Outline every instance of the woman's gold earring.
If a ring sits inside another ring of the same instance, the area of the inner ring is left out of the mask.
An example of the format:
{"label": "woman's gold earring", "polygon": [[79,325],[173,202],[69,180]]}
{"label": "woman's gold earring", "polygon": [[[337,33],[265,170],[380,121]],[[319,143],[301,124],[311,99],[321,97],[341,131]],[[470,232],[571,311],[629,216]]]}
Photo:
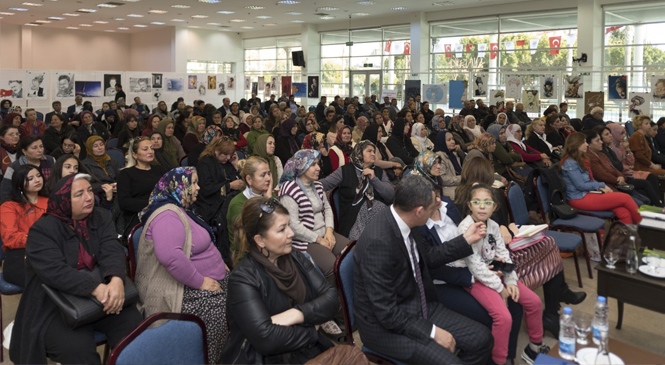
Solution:
{"label": "woman's gold earring", "polygon": [[[264,247],[262,247],[259,249],[261,254],[267,258],[269,258],[270,254],[270,252]],[[264,249],[266,253],[263,252]]]}

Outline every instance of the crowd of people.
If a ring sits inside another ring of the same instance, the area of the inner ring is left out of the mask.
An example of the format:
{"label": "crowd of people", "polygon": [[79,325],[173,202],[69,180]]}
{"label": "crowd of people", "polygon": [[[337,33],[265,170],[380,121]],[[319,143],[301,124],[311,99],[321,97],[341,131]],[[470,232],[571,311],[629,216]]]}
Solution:
{"label": "crowd of people", "polygon": [[[633,117],[635,131],[629,139],[622,124],[602,121],[602,108],[576,121],[566,115],[567,104],[549,106],[541,117],[529,118],[520,103],[488,107],[480,100],[467,102],[459,114],[450,116],[413,96],[399,109],[395,99],[336,97],[329,105],[325,95],[309,111],[287,95],[263,102],[254,95],[235,103],[226,98],[220,108],[198,99],[189,107],[181,98],[170,107],[162,101],[151,111],[137,96],[130,108],[111,100],[96,111],[80,97],[64,112],[58,100],[42,121],[33,108],[22,112],[2,100],[3,125],[0,129],[0,236],[5,254],[3,279],[24,289],[12,334],[10,356],[15,363],[102,363],[95,350],[94,331],[104,332],[112,348],[146,316],[163,311],[195,314],[203,320],[207,329],[208,358],[211,363],[304,363],[331,348],[347,331],[340,308],[332,266],[350,241],[355,241],[355,317],[363,344],[376,352],[405,363],[513,363],[517,355],[530,364],[549,348],[542,343],[546,331],[559,338],[558,303],[579,304],[587,294],[573,291],[566,285],[560,260],[544,283],[544,302],[513,272],[501,277],[488,266],[494,261],[513,262],[507,245],[518,231],[508,216],[501,188],[511,183],[524,187],[539,169],[556,169],[567,187],[564,198],[576,209],[613,212],[619,222],[639,223],[638,205],[664,206],[657,178],[665,174],[665,118],[656,124],[646,114]],[[74,329],[65,324],[41,284],[69,294],[97,298],[109,316]],[[138,245],[135,281],[141,297],[138,306],[124,306],[124,284],[128,279],[123,244],[131,228],[143,225]],[[529,345],[518,355],[515,341],[522,318],[526,319]],[[544,246],[556,247],[552,238]],[[119,151],[124,161],[113,157]]]}

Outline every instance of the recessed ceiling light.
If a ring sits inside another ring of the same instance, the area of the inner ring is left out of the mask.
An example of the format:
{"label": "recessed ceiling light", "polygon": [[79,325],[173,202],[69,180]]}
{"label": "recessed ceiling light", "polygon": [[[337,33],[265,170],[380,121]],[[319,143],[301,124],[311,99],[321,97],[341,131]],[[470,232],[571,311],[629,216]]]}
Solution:
{"label": "recessed ceiling light", "polygon": [[145,16],[144,15],[138,14],[128,14],[127,17],[137,18],[141,18]]}
{"label": "recessed ceiling light", "polygon": [[189,26],[187,27],[192,28],[199,29],[199,27],[197,26]]}
{"label": "recessed ceiling light", "polygon": [[187,9],[191,7],[188,5],[173,5],[170,7],[182,9]]}
{"label": "recessed ceiling light", "polygon": [[94,9],[80,8],[82,9],[78,9],[77,12],[88,13],[94,13],[98,10]]}
{"label": "recessed ceiling light", "polygon": [[287,12],[284,14],[289,15],[302,15],[302,13],[298,12]]}
{"label": "recessed ceiling light", "polygon": [[363,5],[368,6],[377,4],[374,1],[366,0],[362,1],[358,1],[357,4],[359,5]]}
{"label": "recessed ceiling light", "polygon": [[396,11],[404,11],[408,9],[409,8],[403,7],[399,6],[401,7],[395,7],[391,8],[391,10]]}
{"label": "recessed ceiling light", "polygon": [[362,13],[352,13],[353,16],[367,16],[370,14],[368,13],[364,13],[360,12]]}
{"label": "recessed ceiling light", "polygon": [[439,2],[436,2],[431,5],[438,6],[450,6],[454,5],[454,3],[450,1],[443,1]]}
{"label": "recessed ceiling light", "polygon": [[301,2],[297,0],[280,0],[276,2],[278,3],[276,4],[281,5],[293,5],[298,4]]}
{"label": "recessed ceiling light", "polygon": [[119,27],[116,29],[121,30],[127,30],[130,28],[124,27]]}
{"label": "recessed ceiling light", "polygon": [[157,14],[164,14],[168,12],[164,10],[151,9],[153,10],[149,10],[148,13]]}
{"label": "recessed ceiling light", "polygon": [[70,27],[66,27],[66,29],[70,29],[74,30],[79,29],[78,27],[68,26]]}
{"label": "recessed ceiling light", "polygon": [[35,23],[26,23],[23,25],[30,26],[38,26],[41,24]]}
{"label": "recessed ceiling light", "polygon": [[302,20],[292,20],[289,22],[294,23],[304,23],[304,21]]}
{"label": "recessed ceiling light", "polygon": [[265,7],[256,5],[248,5],[250,6],[246,6],[245,8],[253,10],[260,10],[265,9]]}
{"label": "recessed ceiling light", "polygon": [[0,12],[0,15],[6,15],[8,16],[15,15],[15,13],[7,12]]}
{"label": "recessed ceiling light", "polygon": [[147,25],[139,24],[135,24],[134,27],[145,28],[147,27]]}
{"label": "recessed ceiling light", "polygon": [[240,23],[247,21],[243,19],[232,19],[230,20],[229,21],[229,22]]}
{"label": "recessed ceiling light", "polygon": [[185,20],[183,19],[172,19],[169,21],[178,22],[185,22]]}
{"label": "recessed ceiling light", "polygon": [[125,2],[138,2],[142,0],[140,0],[122,0]]}
{"label": "recessed ceiling light", "polygon": [[164,22],[154,21],[155,22],[151,22],[150,24],[157,25],[162,25],[166,24]]}
{"label": "recessed ceiling light", "polygon": [[34,21],[35,23],[46,24],[51,23],[51,21],[49,20],[36,20]]}
{"label": "recessed ceiling light", "polygon": [[37,7],[44,5],[39,3],[24,2],[21,4],[23,5]]}
{"label": "recessed ceiling light", "polygon": [[327,15],[329,16],[322,16],[318,19],[324,20],[328,20],[335,19],[335,17],[333,16]]}
{"label": "recessed ceiling light", "polygon": [[255,18],[262,19],[268,19],[272,18],[271,16],[261,15],[263,16],[258,16]]}
{"label": "recessed ceiling light", "polygon": [[24,12],[29,10],[26,8],[13,7],[8,9],[14,11],[19,11]]}
{"label": "recessed ceiling light", "polygon": [[223,10],[221,11],[217,11],[218,14],[223,14],[228,15],[236,13],[233,11],[229,11]]}
{"label": "recessed ceiling light", "polygon": [[123,21],[126,19],[124,18],[116,18],[114,20],[119,21]]}
{"label": "recessed ceiling light", "polygon": [[254,27],[250,26],[244,26],[240,28],[244,29],[254,29]]}
{"label": "recessed ceiling light", "polygon": [[63,13],[62,15],[74,17],[76,17],[80,16],[80,14],[72,13]]}
{"label": "recessed ceiling light", "polygon": [[92,23],[99,24],[108,24],[108,21],[95,21]]}
{"label": "recessed ceiling light", "polygon": [[115,30],[103,30],[106,32],[115,32]]}
{"label": "recessed ceiling light", "polygon": [[66,18],[62,17],[50,16],[52,17],[49,17],[46,19],[59,21],[61,20],[63,20]]}
{"label": "recessed ceiling light", "polygon": [[207,15],[193,15],[192,18],[199,19],[204,19],[210,17]]}
{"label": "recessed ceiling light", "polygon": [[211,4],[219,3],[222,0],[199,0],[199,2]]}
{"label": "recessed ceiling light", "polygon": [[278,24],[274,23],[267,23],[263,24],[263,26],[275,26]]}
{"label": "recessed ceiling light", "polygon": [[110,3],[100,3],[102,4],[98,4],[97,7],[104,8],[114,8],[118,7],[118,5]]}
{"label": "recessed ceiling light", "polygon": [[91,27],[94,25],[88,24],[79,24],[80,27]]}
{"label": "recessed ceiling light", "polygon": [[320,7],[316,9],[317,12],[322,11],[335,11],[340,9],[336,7],[324,6],[325,7]]}
{"label": "recessed ceiling light", "polygon": [[207,23],[207,25],[216,26],[220,26],[223,24],[219,23],[211,22],[213,23]]}

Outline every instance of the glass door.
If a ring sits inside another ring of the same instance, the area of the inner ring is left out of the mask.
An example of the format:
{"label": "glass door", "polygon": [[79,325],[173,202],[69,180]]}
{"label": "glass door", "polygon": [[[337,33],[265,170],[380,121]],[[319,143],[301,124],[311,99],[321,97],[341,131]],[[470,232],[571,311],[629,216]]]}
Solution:
{"label": "glass door", "polygon": [[350,85],[349,90],[351,90],[350,96],[358,96],[362,104],[364,102],[364,98],[375,94],[380,100],[382,84],[382,73],[380,70],[364,71],[356,71],[350,71]]}

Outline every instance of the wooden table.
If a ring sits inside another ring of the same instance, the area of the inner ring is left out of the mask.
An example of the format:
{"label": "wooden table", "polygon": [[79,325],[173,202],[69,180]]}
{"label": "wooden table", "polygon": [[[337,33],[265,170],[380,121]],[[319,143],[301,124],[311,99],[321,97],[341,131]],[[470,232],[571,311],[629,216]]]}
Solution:
{"label": "wooden table", "polygon": [[[665,356],[659,355],[631,345],[611,338],[610,337],[608,346],[610,351],[618,356],[623,360],[625,364],[665,364]],[[555,358],[560,359],[558,352],[559,348],[558,343],[549,351],[548,355]],[[595,347],[589,338],[590,345],[583,346],[576,343],[576,351],[585,347]]]}
{"label": "wooden table", "polygon": [[651,227],[639,226],[638,231],[639,236],[641,240],[641,247],[654,248],[660,250],[665,250],[665,231],[663,230]]}
{"label": "wooden table", "polygon": [[660,279],[647,276],[638,271],[636,274],[630,274],[626,272],[625,263],[616,264],[616,268],[612,270],[605,267],[605,264],[599,264],[595,267],[598,272],[597,279],[597,291],[598,295],[617,299],[618,305],[618,319],[616,328],[621,329],[623,317],[624,303],[630,304],[661,313],[665,313],[665,279]]}

